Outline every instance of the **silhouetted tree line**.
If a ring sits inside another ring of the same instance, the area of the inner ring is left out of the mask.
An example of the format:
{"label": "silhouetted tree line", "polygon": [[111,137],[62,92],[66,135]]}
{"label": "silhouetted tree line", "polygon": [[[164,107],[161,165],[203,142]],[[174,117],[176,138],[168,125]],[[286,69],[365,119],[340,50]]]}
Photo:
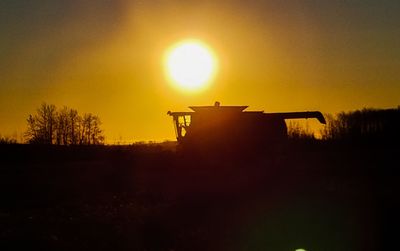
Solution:
{"label": "silhouetted tree line", "polygon": [[392,141],[392,142],[400,140],[400,106],[396,109],[378,109],[366,108],[359,110],[348,112],[341,112],[335,117],[326,114],[327,124],[322,133],[322,138],[326,140],[343,140],[366,141]]}
{"label": "silhouetted tree line", "polygon": [[5,136],[1,136],[0,134],[0,144],[17,144],[17,140],[16,139]]}
{"label": "silhouetted tree line", "polygon": [[32,144],[46,144],[69,145],[89,145],[104,144],[104,136],[101,127],[101,122],[98,116],[88,113],[80,115],[77,110],[69,108],[65,106],[61,109],[57,109],[55,105],[43,103],[37,110],[36,114],[27,116],[27,131],[25,132],[25,136],[28,142]]}

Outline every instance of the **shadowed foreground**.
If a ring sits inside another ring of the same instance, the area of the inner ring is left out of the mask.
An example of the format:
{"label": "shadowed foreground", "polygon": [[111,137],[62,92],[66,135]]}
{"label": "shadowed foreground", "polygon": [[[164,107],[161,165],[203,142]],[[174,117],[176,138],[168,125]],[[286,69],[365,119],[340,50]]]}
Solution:
{"label": "shadowed foreground", "polygon": [[0,146],[2,157],[0,181],[1,190],[0,225],[0,246],[5,250],[21,248],[39,248],[43,250],[216,250],[294,250],[300,248],[308,250],[384,250],[395,244],[394,221],[397,217],[398,202],[398,159],[399,149],[395,147],[358,147],[322,142],[297,143],[279,151],[260,154],[248,152],[243,155],[198,154],[194,155],[183,154],[158,146],[136,146],[70,147],[15,145]]}

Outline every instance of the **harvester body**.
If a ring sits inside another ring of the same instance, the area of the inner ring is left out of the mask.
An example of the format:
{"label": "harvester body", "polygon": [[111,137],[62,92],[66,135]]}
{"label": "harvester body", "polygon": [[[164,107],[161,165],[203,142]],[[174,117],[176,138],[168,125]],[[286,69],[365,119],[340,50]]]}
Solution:
{"label": "harvester body", "polygon": [[179,144],[185,146],[197,146],[204,147],[215,146],[219,147],[228,146],[252,146],[273,145],[283,142],[287,139],[287,127],[284,119],[301,119],[314,118],[318,119],[321,123],[325,124],[325,120],[321,112],[317,111],[274,113],[266,113],[262,111],[244,111],[248,106],[220,106],[217,101],[214,106],[190,106],[191,112],[168,112],[168,115],[172,116],[174,124],[176,136]]}

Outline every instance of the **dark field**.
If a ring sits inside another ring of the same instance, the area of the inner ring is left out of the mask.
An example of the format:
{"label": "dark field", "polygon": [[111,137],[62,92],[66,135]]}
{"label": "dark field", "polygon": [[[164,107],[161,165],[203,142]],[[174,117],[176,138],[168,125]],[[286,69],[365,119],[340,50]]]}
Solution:
{"label": "dark field", "polygon": [[0,224],[0,250],[20,249],[25,248],[43,250],[288,250],[293,251],[301,248],[312,251],[321,250],[396,250],[399,197],[399,148],[380,146],[353,146],[323,142],[292,144],[278,151],[257,154],[249,151],[232,154],[183,154],[163,145],[78,147],[15,145],[0,145],[1,155],[0,182],[1,189]]}

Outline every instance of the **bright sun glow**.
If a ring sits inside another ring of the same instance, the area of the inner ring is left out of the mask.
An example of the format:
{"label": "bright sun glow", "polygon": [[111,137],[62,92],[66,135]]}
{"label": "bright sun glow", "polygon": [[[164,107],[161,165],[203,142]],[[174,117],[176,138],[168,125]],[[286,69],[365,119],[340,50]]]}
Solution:
{"label": "bright sun glow", "polygon": [[216,58],[207,46],[199,41],[195,40],[187,40],[182,42],[181,42],[174,46],[167,52],[165,64],[166,64],[166,71],[169,79],[180,89],[188,91],[197,91],[205,89],[211,81],[216,72],[217,65]]}

